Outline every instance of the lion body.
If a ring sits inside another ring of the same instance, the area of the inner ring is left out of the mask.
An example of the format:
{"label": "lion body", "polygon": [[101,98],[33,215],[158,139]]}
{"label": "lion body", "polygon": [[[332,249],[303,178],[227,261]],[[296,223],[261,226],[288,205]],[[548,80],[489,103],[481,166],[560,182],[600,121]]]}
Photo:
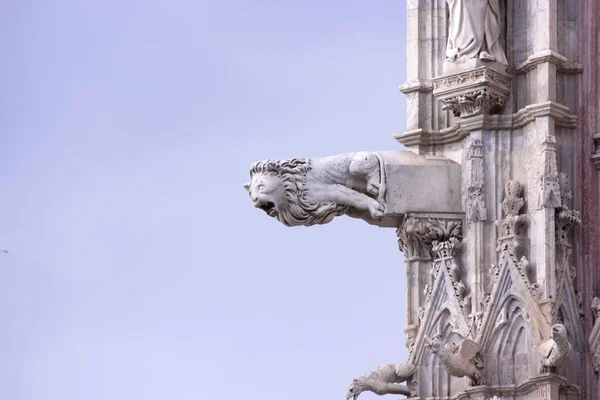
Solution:
{"label": "lion body", "polygon": [[256,207],[263,209],[268,214],[288,226],[324,224],[330,222],[334,217],[344,214],[352,214],[353,210],[368,211],[372,218],[382,218],[384,209],[381,199],[383,198],[384,169],[381,159],[374,153],[362,152],[345,154],[323,158],[280,160],[266,160],[254,163],[251,168],[251,180],[246,187]]}

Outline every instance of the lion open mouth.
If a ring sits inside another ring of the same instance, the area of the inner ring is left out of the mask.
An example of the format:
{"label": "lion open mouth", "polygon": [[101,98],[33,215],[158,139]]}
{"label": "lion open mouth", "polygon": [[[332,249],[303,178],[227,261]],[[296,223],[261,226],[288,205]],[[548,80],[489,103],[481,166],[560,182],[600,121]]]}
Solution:
{"label": "lion open mouth", "polygon": [[275,206],[275,205],[273,202],[269,201],[268,202],[262,203],[259,205],[256,206],[261,209],[267,213],[268,215],[273,216],[274,213],[276,213]]}

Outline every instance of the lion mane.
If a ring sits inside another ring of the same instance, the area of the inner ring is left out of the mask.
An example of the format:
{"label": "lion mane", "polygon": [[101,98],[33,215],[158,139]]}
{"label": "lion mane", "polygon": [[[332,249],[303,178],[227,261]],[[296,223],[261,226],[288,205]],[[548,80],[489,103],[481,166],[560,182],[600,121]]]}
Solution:
{"label": "lion mane", "polygon": [[334,217],[345,214],[349,206],[341,205],[331,201],[320,203],[312,199],[306,185],[307,175],[311,168],[311,163],[310,159],[300,158],[295,158],[288,160],[268,160],[255,162],[251,167],[250,172],[251,178],[256,174],[274,175],[279,177],[284,187],[284,191],[287,202],[286,206],[281,209],[276,217],[282,223],[287,226],[303,225],[308,226],[329,223]]}

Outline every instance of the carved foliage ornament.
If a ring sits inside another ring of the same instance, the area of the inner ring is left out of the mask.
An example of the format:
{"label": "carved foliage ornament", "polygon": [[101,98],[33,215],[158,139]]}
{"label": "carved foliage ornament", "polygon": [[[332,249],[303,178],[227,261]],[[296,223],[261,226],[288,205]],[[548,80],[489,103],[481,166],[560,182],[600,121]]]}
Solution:
{"label": "carved foliage ornament", "polygon": [[488,88],[484,88],[444,99],[441,100],[444,105],[442,106],[442,110],[448,110],[452,111],[454,116],[459,117],[465,117],[483,114],[495,114],[499,113],[503,110],[505,102],[505,96]]}
{"label": "carved foliage ornament", "polygon": [[397,230],[399,248],[405,255],[407,261],[418,259],[430,260],[434,258],[433,241],[439,243],[447,240],[451,238],[462,240],[462,235],[461,230],[463,221],[451,219],[447,219],[425,218],[409,216]]}

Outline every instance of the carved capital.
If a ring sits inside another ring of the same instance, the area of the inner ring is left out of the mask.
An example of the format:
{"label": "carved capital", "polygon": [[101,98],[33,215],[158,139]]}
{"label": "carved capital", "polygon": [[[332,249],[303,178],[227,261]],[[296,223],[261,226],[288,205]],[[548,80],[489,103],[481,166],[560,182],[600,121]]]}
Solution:
{"label": "carved capital", "polygon": [[462,240],[462,234],[461,230],[462,224],[461,220],[447,219],[427,218],[408,216],[397,230],[398,242],[400,250],[404,253],[407,261],[422,259],[423,260],[430,260],[434,258],[433,242],[439,243],[447,241],[451,239]]}
{"label": "carved capital", "polygon": [[459,117],[468,117],[483,114],[487,115],[500,113],[504,108],[506,98],[502,94],[486,88],[458,95],[441,100],[443,104],[442,110],[448,110],[452,111],[454,116]]}

